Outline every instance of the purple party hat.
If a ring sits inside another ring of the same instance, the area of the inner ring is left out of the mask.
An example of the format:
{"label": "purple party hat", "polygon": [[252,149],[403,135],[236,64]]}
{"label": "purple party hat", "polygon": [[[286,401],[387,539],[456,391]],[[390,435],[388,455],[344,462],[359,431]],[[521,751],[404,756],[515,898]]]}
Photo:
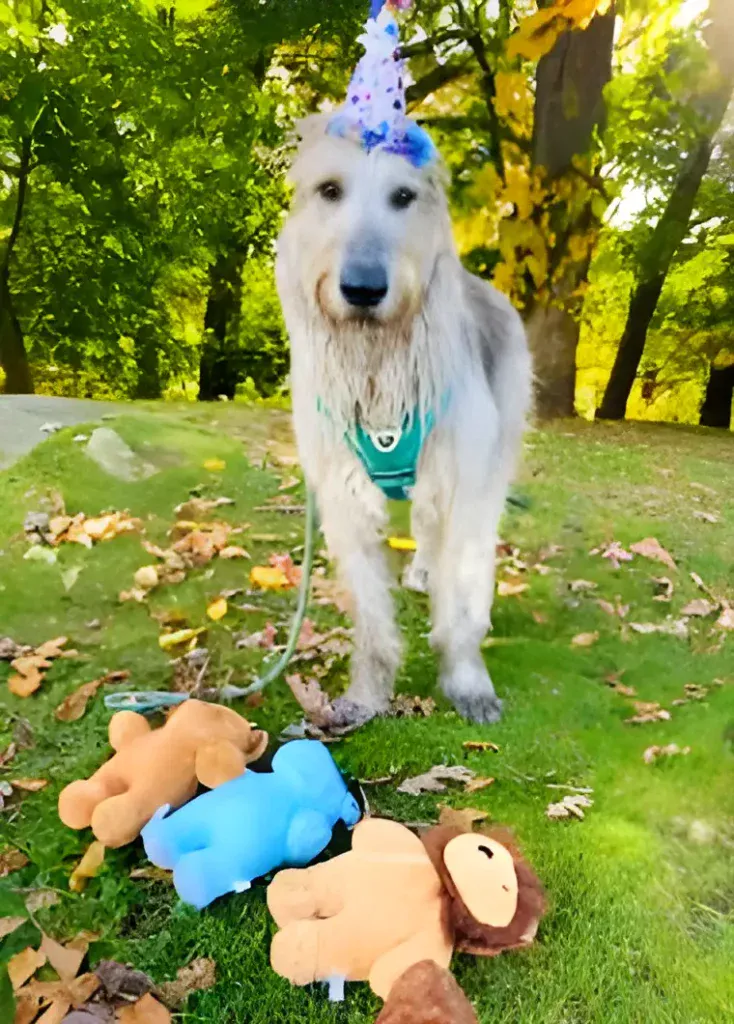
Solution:
{"label": "purple party hat", "polygon": [[399,52],[399,29],[391,9],[407,9],[413,0],[392,0],[383,6],[383,0],[372,0],[371,16],[358,40],[366,50],[353,74],[346,102],[329,122],[328,133],[354,139],[368,152],[377,149],[403,156],[417,167],[424,167],[436,158],[436,149],[427,132],[407,116],[406,109],[404,62]]}

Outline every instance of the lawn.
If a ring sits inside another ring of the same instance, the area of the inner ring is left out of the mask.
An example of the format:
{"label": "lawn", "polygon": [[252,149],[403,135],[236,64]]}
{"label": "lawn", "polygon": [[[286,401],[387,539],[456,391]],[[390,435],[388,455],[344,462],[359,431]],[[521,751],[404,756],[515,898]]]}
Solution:
{"label": "lawn", "polygon": [[[484,1024],[705,1024],[734,1018],[734,632],[715,625],[720,613],[681,620],[686,604],[705,597],[691,572],[719,599],[734,601],[734,452],[730,435],[670,427],[563,424],[529,434],[520,490],[529,507],[511,509],[503,525],[506,557],[497,577],[528,588],[497,600],[486,656],[506,711],[500,725],[480,728],[461,721],[440,698],[431,717],[397,717],[377,721],[330,747],[341,768],[353,779],[391,779],[365,788],[372,812],[409,822],[435,822],[441,805],[476,808],[512,828],[547,889],[549,908],[533,948],[486,961],[456,956],[453,968]],[[32,737],[0,771],[0,779],[49,779],[45,789],[6,796],[0,845],[22,851],[29,863],[0,884],[21,890],[52,890],[52,904],[35,912],[39,925],[61,941],[91,930],[90,965],[105,957],[130,962],[162,983],[196,957],[211,957],[217,964],[217,984],[190,997],[176,1020],[280,1024],[295,1021],[343,1024],[374,1021],[379,1007],[366,985],[349,985],[345,1004],[331,1006],[323,989],[296,990],[270,972],[267,955],[273,928],[265,907],[263,887],[221,900],[201,915],[181,905],[165,878],[130,876],[146,864],[140,844],[107,853],[103,868],[80,895],[69,891],[69,876],[92,837],[65,829],[55,814],[60,787],[93,771],[108,754],[103,689],[76,723],[57,722],[53,710],[77,687],[110,671],[128,670],[133,688],[162,689],[172,685],[172,658],[158,646],[164,622],[208,627],[209,681],[247,683],[267,652],[234,646],[234,634],[252,634],[272,621],[282,640],[295,604],[294,595],[246,591],[250,564],[265,564],[273,552],[301,553],[303,517],[279,511],[278,502],[303,503],[283,413],[232,406],[154,409],[148,405],[109,424],[157,470],[145,482],[122,482],[93,465],[73,437],[79,429],[62,431],[0,477],[0,635],[34,646],[63,633],[79,656],[54,662],[40,690],[24,700],[8,693],[8,663],[0,661],[0,752],[15,738]],[[69,514],[125,508],[143,521],[147,540],[165,546],[176,505],[195,494],[236,499],[215,517],[247,528],[232,541],[248,549],[253,562],[219,560],[189,573],[185,582],[156,590],[144,603],[118,601],[137,569],[153,560],[134,533],[86,548],[62,544],[56,565],[25,559],[24,517],[54,491],[61,492]],[[426,599],[400,590],[397,597],[408,648],[398,691],[425,696],[432,694],[437,668],[427,644]],[[397,793],[398,783],[437,764],[464,764],[496,782],[477,792],[413,797]],[[274,736],[301,716],[285,682],[268,689],[261,707],[241,709]],[[676,561],[675,569],[639,555],[618,565],[591,551],[617,541],[625,548],[654,536]],[[593,790],[584,819],[550,820],[545,809],[575,787]],[[633,698],[610,685],[610,679],[670,711],[670,719],[633,725]],[[218,623],[207,620],[206,605],[223,590],[245,588]],[[320,633],[344,621],[333,605],[313,603],[309,614]],[[346,683],[346,662],[336,660],[324,683],[333,695]],[[646,749],[670,744],[691,752],[645,762]],[[464,742],[491,739],[499,751],[467,752]],[[635,631],[633,625],[679,623],[672,633]],[[405,531],[404,509],[396,509],[396,529]],[[571,642],[586,633],[590,647]]]}

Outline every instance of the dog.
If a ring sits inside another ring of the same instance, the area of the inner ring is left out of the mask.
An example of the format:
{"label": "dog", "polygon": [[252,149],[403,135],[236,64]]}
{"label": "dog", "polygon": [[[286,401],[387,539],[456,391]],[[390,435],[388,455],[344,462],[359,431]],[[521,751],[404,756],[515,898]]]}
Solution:
{"label": "dog", "polygon": [[294,428],[307,486],[314,490],[328,549],[351,596],[356,639],[346,700],[367,718],[388,711],[402,652],[382,534],[388,520],[385,493],[373,480],[354,440],[356,429],[387,449],[402,431],[419,429],[420,448],[412,500],[412,530],[418,546],[411,575],[415,584],[425,582],[432,603],[432,644],[440,659],[440,687],[462,717],[481,724],[498,721],[502,709],[479,647],[489,628],[494,588],[497,533],[531,405],[532,365],[521,318],[501,292],[462,268],[452,236],[444,170],[438,162],[419,169],[396,154],[365,150],[351,140],[327,134],[325,117],[316,114],[299,125],[300,143],[290,171],[295,196],[277,243],[276,280],[291,347],[291,380]]}

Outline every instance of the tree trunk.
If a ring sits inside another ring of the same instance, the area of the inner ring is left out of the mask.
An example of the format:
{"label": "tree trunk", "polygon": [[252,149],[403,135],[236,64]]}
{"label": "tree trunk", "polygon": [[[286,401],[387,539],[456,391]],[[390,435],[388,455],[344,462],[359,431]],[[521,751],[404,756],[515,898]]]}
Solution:
{"label": "tree trunk", "polygon": [[533,360],[536,380],[535,399],[535,414],[542,419],[562,418],[574,415],[575,403],[576,356],[580,332],[580,326],[576,318],[568,311],[555,306],[539,306],[533,310],[525,324]]}
{"label": "tree trunk", "polygon": [[223,396],[233,400],[239,380],[239,354],[236,347],[236,339],[241,303],[242,272],[245,260],[245,252],[239,247],[220,257],[210,271],[210,287],[204,322],[205,340],[200,359],[199,401],[211,401]]}
{"label": "tree trunk", "polygon": [[704,401],[701,407],[699,423],[703,426],[718,428],[729,430],[731,426],[732,412],[732,401],[734,397],[734,364],[726,367],[718,368],[712,365],[708,382]]}
{"label": "tree trunk", "polygon": [[145,323],[140,327],[135,340],[135,357],[138,370],[138,375],[133,398],[147,400],[156,400],[161,398],[163,389],[160,372],[158,339],[153,324]]}
{"label": "tree trunk", "polygon": [[22,329],[16,313],[10,285],[10,269],[13,253],[19,237],[27,194],[31,155],[31,137],[23,137],[20,163],[18,167],[16,205],[13,223],[0,267],[0,363],[6,375],[4,393],[25,394],[33,393],[33,382],[24,342]]}
{"label": "tree trunk", "polygon": [[734,22],[730,0],[712,0],[709,10],[709,23],[705,32],[709,48],[711,65],[704,77],[706,87],[691,104],[692,113],[703,120],[705,127],[682,166],[665,209],[642,252],[638,279],[631,298],[626,325],[597,418],[619,420],[624,418],[628,400],[644,350],[647,334],[672,260],[686,234],[698,191],[709,164],[713,148],[713,140],[722,122],[732,95],[734,83]]}

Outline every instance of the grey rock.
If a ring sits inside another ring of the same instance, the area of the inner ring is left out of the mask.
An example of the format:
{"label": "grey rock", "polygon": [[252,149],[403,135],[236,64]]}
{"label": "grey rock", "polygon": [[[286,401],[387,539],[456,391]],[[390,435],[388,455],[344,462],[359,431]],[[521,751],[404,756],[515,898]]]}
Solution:
{"label": "grey rock", "polygon": [[147,479],[156,473],[156,468],[139,457],[115,431],[108,427],[101,427],[94,430],[85,449],[87,455],[102,469],[109,474],[119,479],[131,482]]}

